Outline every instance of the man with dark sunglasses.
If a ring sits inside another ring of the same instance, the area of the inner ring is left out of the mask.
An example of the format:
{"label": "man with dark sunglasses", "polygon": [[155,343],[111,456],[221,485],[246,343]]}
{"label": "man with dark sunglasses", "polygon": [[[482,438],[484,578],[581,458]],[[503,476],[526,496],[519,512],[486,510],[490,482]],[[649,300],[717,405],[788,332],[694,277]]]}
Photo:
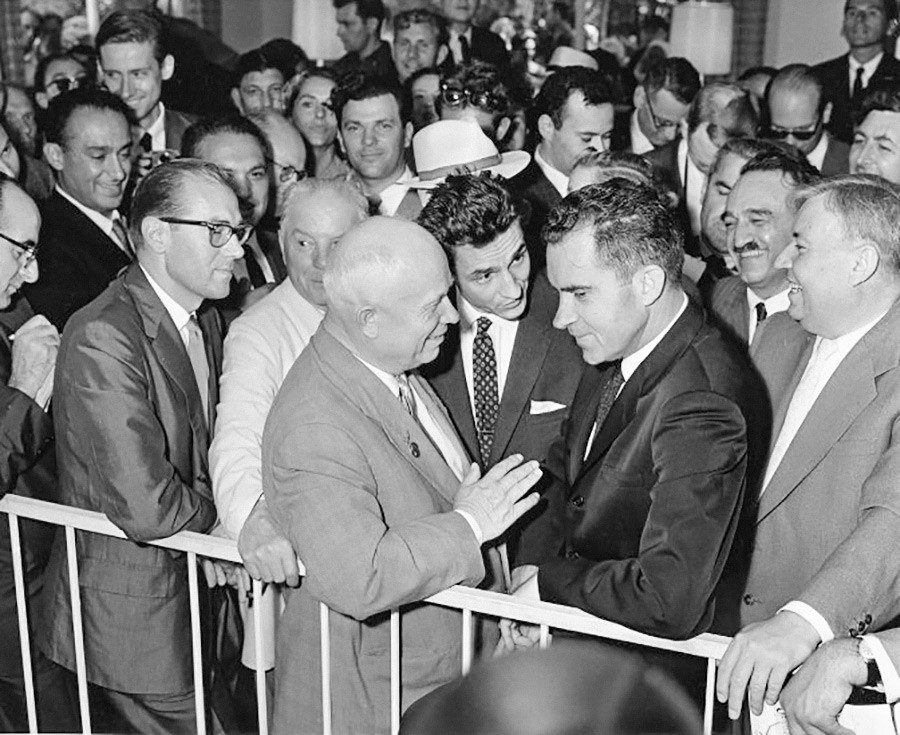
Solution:
{"label": "man with dark sunglasses", "polygon": [[437,108],[440,119],[445,120],[474,119],[488,137],[501,149],[511,131],[512,107],[509,91],[496,67],[483,62],[475,61],[468,64],[457,66],[450,72],[442,75],[441,84],[441,92],[437,101]]}
{"label": "man with dark sunglasses", "polygon": [[849,145],[832,137],[825,128],[830,119],[833,107],[825,98],[822,83],[817,73],[810,67],[804,64],[792,64],[781,69],[772,80],[769,86],[767,96],[769,127],[764,136],[770,139],[787,142],[797,148],[825,176],[849,173]]}

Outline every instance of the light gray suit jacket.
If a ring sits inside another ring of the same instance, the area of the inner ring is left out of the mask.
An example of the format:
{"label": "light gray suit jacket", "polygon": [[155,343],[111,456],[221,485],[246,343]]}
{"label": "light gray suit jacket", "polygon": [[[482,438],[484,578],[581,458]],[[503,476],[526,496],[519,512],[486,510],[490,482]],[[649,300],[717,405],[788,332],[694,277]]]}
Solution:
{"label": "light gray suit jacket", "polygon": [[[402,625],[403,649],[403,707],[460,674],[460,616],[453,610],[413,604],[455,584],[477,585],[485,573],[480,546],[465,519],[451,509],[460,483],[427,436],[388,388],[330,333],[323,322],[286,377],[269,414],[262,440],[263,489],[270,507],[308,570],[300,589],[288,590],[277,641],[274,733],[321,732],[319,601],[330,606],[333,730],[337,733],[387,733],[390,726],[389,672],[390,668],[389,609],[406,604]],[[412,376],[417,391],[436,398],[422,378]],[[453,433],[449,417],[441,407],[438,419]]]}

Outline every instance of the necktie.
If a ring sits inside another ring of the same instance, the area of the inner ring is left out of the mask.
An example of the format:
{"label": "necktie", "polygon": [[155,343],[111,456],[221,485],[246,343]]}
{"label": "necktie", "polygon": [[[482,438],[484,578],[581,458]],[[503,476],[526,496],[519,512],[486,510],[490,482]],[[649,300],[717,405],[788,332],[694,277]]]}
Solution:
{"label": "necktie", "polygon": [[139,145],[142,150],[146,153],[150,153],[153,149],[152,142],[152,137],[149,132],[145,132],[141,137],[139,141]]}
{"label": "necktie", "polygon": [[399,399],[404,408],[413,418],[417,420],[416,404],[415,397],[406,374],[400,374],[395,376],[398,382],[399,390]]}
{"label": "necktie", "polygon": [[256,255],[248,242],[243,245],[245,264],[252,288],[258,288],[266,284],[266,279],[261,267],[256,259]]}
{"label": "necktie", "polygon": [[208,422],[209,384],[209,367],[206,356],[204,338],[195,314],[192,313],[186,327],[188,335],[187,351],[194,373],[203,406],[204,419]]}
{"label": "necktie", "polygon": [[465,35],[460,35],[459,38],[460,49],[462,58],[460,63],[466,64],[470,63],[471,59],[471,54],[470,45]]}
{"label": "necktie", "polygon": [[755,305],[756,319],[758,324],[766,320],[767,316],[767,310],[765,305],[763,302],[759,302]]}
{"label": "necktie", "polygon": [[477,321],[477,332],[473,346],[473,368],[474,398],[479,448],[483,468],[487,468],[490,456],[499,409],[499,401],[496,358],[492,340],[488,333],[492,321],[486,317],[479,317]]}
{"label": "necktie", "polygon": [[621,387],[624,383],[624,377],[621,370],[621,362],[616,362],[608,379],[602,390],[600,402],[598,406],[597,415],[595,423],[595,435],[600,431],[613,405]]}
{"label": "necktie", "polygon": [[815,347],[805,370],[791,398],[779,435],[770,455],[760,495],[764,493],[771,479],[817,398],[826,376],[825,369],[837,350],[837,344],[831,340],[820,339]]}
{"label": "necktie", "polygon": [[864,69],[863,67],[857,67],[855,78],[853,85],[851,98],[856,99],[861,95],[864,89],[863,81]]}
{"label": "necktie", "polygon": [[120,217],[115,217],[112,221],[112,236],[119,246],[129,257],[133,258],[133,251],[127,233],[127,231]]}

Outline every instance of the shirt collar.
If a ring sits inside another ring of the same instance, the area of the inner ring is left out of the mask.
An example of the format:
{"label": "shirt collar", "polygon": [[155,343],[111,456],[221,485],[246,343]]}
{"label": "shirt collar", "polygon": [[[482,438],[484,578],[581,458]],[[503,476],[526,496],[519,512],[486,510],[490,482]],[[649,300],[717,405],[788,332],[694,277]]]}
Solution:
{"label": "shirt collar", "polygon": [[782,291],[766,299],[759,297],[749,286],[746,291],[747,299],[751,311],[755,310],[756,304],[761,303],[765,304],[766,309],[766,313],[770,315],[776,313],[786,311],[790,307],[789,288],[786,288]]}
{"label": "shirt collar", "polygon": [[625,381],[627,381],[667,334],[686,309],[688,304],[688,300],[687,296],[683,294],[682,303],[677,313],[660,333],[649,342],[635,352],[622,359],[621,364],[621,370]]}
{"label": "shirt collar", "polygon": [[471,46],[472,36],[472,27],[473,26],[469,25],[466,31],[461,34],[454,30],[450,30],[450,37],[456,41],[461,37],[465,37]]}
{"label": "shirt collar", "polygon": [[184,330],[194,313],[187,311],[170,296],[152,277],[143,266],[139,264],[140,267],[154,291],[160,299],[179,332],[180,333]]}
{"label": "shirt collar", "polygon": [[821,171],[829,143],[829,136],[827,132],[825,132],[816,146],[807,156],[809,163]]}
{"label": "shirt collar", "polygon": [[55,189],[62,197],[68,201],[84,214],[108,236],[112,235],[113,220],[121,218],[118,211],[113,210],[113,217],[109,218],[99,212],[84,205],[78,201],[65,191],[57,184]]}
{"label": "shirt collar", "polygon": [[165,149],[165,107],[162,101],[158,102],[159,113],[156,119],[144,132],[151,136],[153,150],[161,150]]}
{"label": "shirt collar", "polygon": [[369,363],[354,353],[354,357],[360,361],[365,366],[388,388],[395,397],[399,399],[400,394],[399,383],[396,376],[386,372]]}
{"label": "shirt collar", "polygon": [[393,216],[396,212],[409,189],[407,182],[414,177],[411,170],[407,165],[397,180],[388,186],[378,194],[381,201],[381,207],[382,212]]}
{"label": "shirt collar", "polygon": [[848,55],[849,61],[849,68],[852,76],[855,78],[856,70],[861,67],[864,69],[864,79],[869,79],[880,63],[884,55],[884,51],[864,64],[859,63],[852,55]]}
{"label": "shirt collar", "polygon": [[540,152],[541,145],[538,145],[535,150],[534,159],[536,163],[550,182],[559,193],[563,197],[567,196],[569,177],[561,172],[546,161]]}
{"label": "shirt collar", "polygon": [[492,323],[501,327],[508,326],[514,326],[517,322],[510,320],[479,310],[466,300],[461,293],[457,290],[457,297],[458,310],[461,322],[461,330],[466,331],[475,329],[477,321],[480,317],[487,317]]}
{"label": "shirt collar", "polygon": [[816,336],[815,346],[818,347],[820,343],[824,341],[832,343],[836,348],[837,353],[846,356],[852,349],[885,315],[887,310],[874,319],[853,331],[832,339],[828,340],[820,336]]}
{"label": "shirt collar", "polygon": [[630,129],[630,136],[632,152],[640,156],[653,150],[654,146],[647,136],[643,134],[637,119],[637,109],[631,114]]}

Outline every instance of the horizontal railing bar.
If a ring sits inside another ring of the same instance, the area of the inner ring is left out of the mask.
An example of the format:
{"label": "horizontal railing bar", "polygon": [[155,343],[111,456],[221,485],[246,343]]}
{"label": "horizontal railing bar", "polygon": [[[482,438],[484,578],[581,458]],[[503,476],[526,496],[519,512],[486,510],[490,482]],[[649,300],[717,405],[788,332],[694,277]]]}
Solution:
{"label": "horizontal railing bar", "polygon": [[[428,597],[427,602],[458,609],[469,609],[473,612],[537,624],[546,624],[552,628],[612,639],[705,658],[721,659],[729,642],[729,638],[712,634],[703,634],[687,641],[675,641],[646,635],[571,607],[513,597],[505,594],[457,586]],[[0,511],[50,523],[126,539],[125,534],[101,513],[10,494],[0,500]],[[170,537],[149,543],[155,545],[237,563],[242,563],[234,540],[192,532],[181,532]],[[298,561],[301,576],[306,572]]]}

